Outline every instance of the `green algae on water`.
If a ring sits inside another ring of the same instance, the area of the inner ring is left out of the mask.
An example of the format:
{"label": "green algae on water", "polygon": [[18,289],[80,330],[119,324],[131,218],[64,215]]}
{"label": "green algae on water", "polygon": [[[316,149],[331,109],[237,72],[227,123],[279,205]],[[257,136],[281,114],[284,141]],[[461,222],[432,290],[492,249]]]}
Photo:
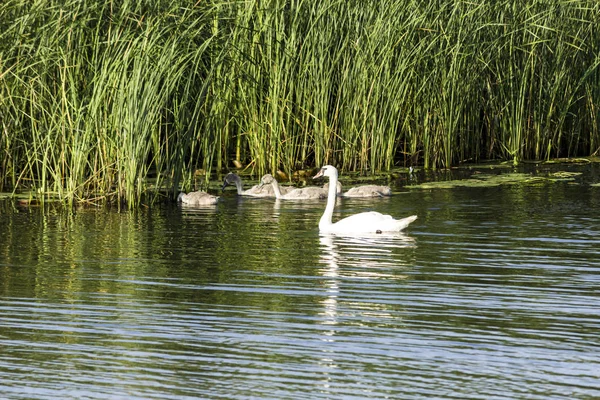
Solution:
{"label": "green algae on water", "polygon": [[533,175],[525,173],[487,174],[474,174],[469,178],[465,179],[444,181],[428,182],[416,185],[409,185],[405,188],[414,189],[449,189],[457,187],[492,187],[504,185],[525,184],[538,184],[550,182],[568,181],[570,182],[575,181],[575,178],[581,175],[581,172],[575,172],[559,171],[546,176],[540,175]]}

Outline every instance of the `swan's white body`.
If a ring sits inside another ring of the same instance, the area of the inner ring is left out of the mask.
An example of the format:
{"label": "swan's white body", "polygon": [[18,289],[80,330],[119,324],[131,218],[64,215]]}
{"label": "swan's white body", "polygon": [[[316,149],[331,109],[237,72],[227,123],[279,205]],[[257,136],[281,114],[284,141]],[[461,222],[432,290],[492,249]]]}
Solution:
{"label": "swan's white body", "polygon": [[353,197],[377,197],[392,196],[392,191],[389,186],[371,185],[364,185],[351,188],[339,196],[348,198]]}
{"label": "swan's white body", "polygon": [[397,220],[391,216],[382,214],[374,211],[361,213],[350,216],[336,222],[332,224],[332,217],[336,199],[336,189],[338,178],[338,172],[336,168],[329,165],[325,165],[314,178],[325,176],[329,177],[330,185],[325,211],[319,222],[319,231],[327,233],[370,233],[397,232],[402,230],[407,227],[410,223],[417,219],[416,215]]}
{"label": "swan's white body", "polygon": [[[271,185],[277,199],[290,200],[300,200],[319,199],[323,199],[327,198],[327,190],[320,187],[313,187],[295,188],[291,190],[286,193],[281,193],[281,191],[277,181],[272,175],[268,174],[262,177],[261,181],[261,185]],[[334,194],[336,191],[334,187]]]}
{"label": "swan's white body", "polygon": [[[243,191],[243,184],[241,179],[238,175],[233,173],[230,173],[225,176],[223,185],[222,190],[227,186],[231,184],[235,184],[237,190],[237,194],[241,196],[261,197],[275,198],[275,193],[272,186],[259,184],[252,187],[252,188]],[[289,189],[285,187],[281,187],[280,190],[283,194],[287,193]]]}
{"label": "swan's white body", "polygon": [[218,196],[213,196],[206,192],[202,191],[197,191],[195,192],[191,192],[187,194],[181,192],[178,196],[177,201],[187,205],[199,206],[204,205],[211,205],[216,204],[219,198]]}

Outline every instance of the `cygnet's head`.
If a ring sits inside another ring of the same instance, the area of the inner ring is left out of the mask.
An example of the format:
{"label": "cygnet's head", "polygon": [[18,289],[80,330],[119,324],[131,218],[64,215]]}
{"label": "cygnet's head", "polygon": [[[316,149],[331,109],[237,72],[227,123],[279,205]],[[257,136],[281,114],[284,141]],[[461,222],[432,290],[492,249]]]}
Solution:
{"label": "cygnet's head", "polygon": [[228,185],[233,184],[237,184],[239,181],[241,184],[241,180],[240,178],[237,174],[233,173],[229,173],[225,176],[224,181],[222,187],[222,192]]}
{"label": "cygnet's head", "polygon": [[261,179],[261,185],[265,185],[270,184],[274,181],[275,181],[275,178],[270,174],[265,174]]}

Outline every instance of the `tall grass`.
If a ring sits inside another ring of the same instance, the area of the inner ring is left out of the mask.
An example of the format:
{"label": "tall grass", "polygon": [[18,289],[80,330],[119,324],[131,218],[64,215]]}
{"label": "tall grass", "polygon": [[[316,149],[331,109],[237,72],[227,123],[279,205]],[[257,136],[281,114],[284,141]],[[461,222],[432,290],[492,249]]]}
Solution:
{"label": "tall grass", "polygon": [[0,186],[14,190],[31,189],[42,198],[57,197],[69,204],[79,201],[112,201],[134,207],[144,201],[151,201],[165,188],[172,194],[193,187],[195,170],[205,171],[205,179],[228,168],[233,158],[251,166],[257,174],[331,163],[345,170],[377,171],[420,163],[427,168],[446,168],[461,162],[489,159],[521,160],[597,154],[600,149],[599,117],[600,89],[600,3],[593,0],[507,0],[478,2],[447,0],[424,1],[408,0],[345,1],[269,0],[183,2],[179,0],[128,2],[102,1],[4,0],[0,6]]}
{"label": "tall grass", "polygon": [[40,1],[32,3],[13,1],[1,4],[4,25],[1,40],[2,79],[0,84],[3,137],[3,181],[15,186],[30,186],[44,196],[56,196],[69,202],[99,198],[124,201],[135,207],[147,190],[148,178],[152,173],[158,186],[166,177],[176,187],[184,171],[197,167],[196,160],[213,154],[212,139],[195,146],[203,119],[203,109],[209,79],[207,61],[213,34],[205,23],[210,20],[207,10],[183,9],[167,2],[141,8],[120,8],[111,2],[62,2]]}

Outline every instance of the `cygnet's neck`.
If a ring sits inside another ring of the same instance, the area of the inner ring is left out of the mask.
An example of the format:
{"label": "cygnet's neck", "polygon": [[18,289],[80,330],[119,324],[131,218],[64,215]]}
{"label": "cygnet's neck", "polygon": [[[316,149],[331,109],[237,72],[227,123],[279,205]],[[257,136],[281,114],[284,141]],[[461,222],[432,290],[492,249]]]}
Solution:
{"label": "cygnet's neck", "polygon": [[242,195],[243,193],[243,185],[241,179],[239,177],[234,180],[234,183],[237,189],[237,193],[238,195]]}
{"label": "cygnet's neck", "polygon": [[273,177],[273,181],[271,182],[275,195],[276,198],[279,199],[282,197],[279,186],[277,180],[276,181]]}

